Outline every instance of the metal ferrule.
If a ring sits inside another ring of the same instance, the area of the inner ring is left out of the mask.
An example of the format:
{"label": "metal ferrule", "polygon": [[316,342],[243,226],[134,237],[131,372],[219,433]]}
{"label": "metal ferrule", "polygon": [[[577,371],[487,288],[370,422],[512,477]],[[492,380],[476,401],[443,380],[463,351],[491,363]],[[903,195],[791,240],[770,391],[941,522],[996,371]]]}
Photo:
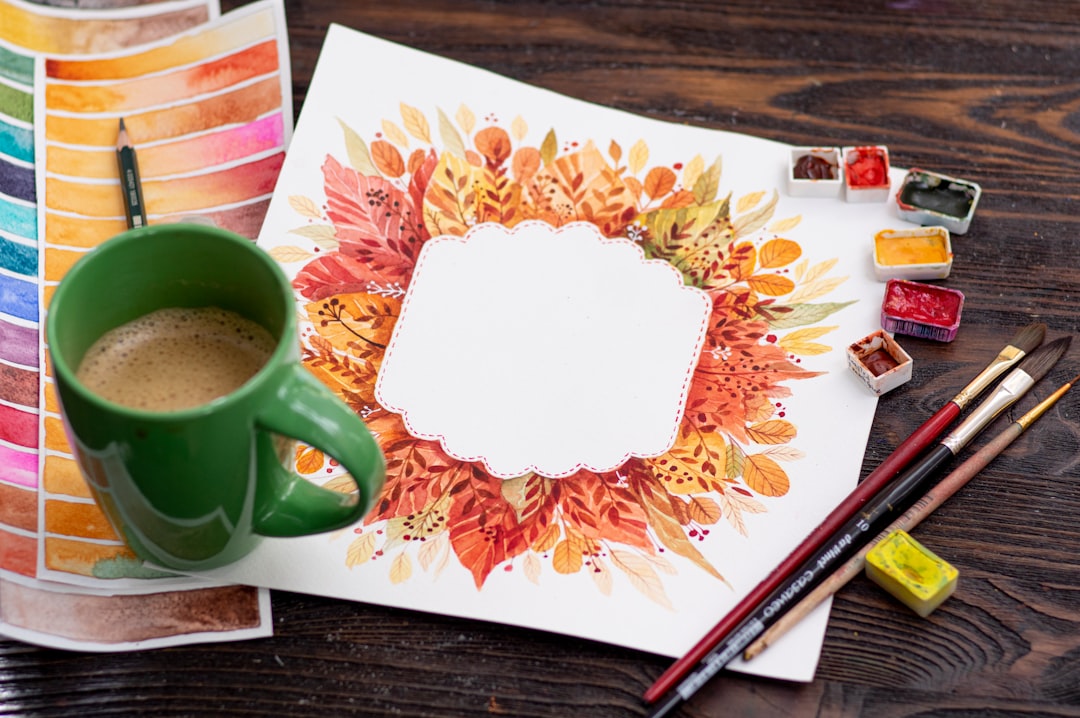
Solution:
{"label": "metal ferrule", "polygon": [[981,404],[959,425],[942,442],[954,455],[1003,411],[1014,403],[1035,384],[1034,379],[1020,368],[1008,375],[995,390],[993,394]]}
{"label": "metal ferrule", "polygon": [[1022,431],[1027,429],[1036,420],[1043,414],[1062,396],[1071,388],[1072,384],[1068,383],[1059,388],[1055,392],[1031,409],[1015,422],[1020,425]]}
{"label": "metal ferrule", "polygon": [[1022,358],[1026,353],[1013,345],[1007,345],[999,354],[985,369],[953,398],[953,402],[963,409],[980,394],[998,377]]}

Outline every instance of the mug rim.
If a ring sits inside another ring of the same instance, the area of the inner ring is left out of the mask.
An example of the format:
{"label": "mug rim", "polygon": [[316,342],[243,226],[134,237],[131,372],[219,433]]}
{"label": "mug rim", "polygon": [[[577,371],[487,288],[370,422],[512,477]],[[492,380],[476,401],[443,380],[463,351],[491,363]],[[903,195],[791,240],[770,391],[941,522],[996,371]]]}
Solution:
{"label": "mug rim", "polygon": [[[79,394],[80,398],[104,410],[122,413],[145,420],[172,421],[192,419],[216,412],[229,405],[238,403],[254,392],[282,365],[287,354],[294,350],[287,342],[295,339],[291,316],[294,311],[292,286],[275,260],[252,240],[224,228],[187,222],[176,222],[129,229],[102,242],[93,248],[71,266],[58,283],[47,308],[45,325],[46,349],[50,361],[59,399],[59,376],[62,372],[68,387]],[[259,370],[245,382],[229,393],[195,406],[165,411],[155,411],[131,407],[112,401],[89,389],[77,376],[77,368],[70,365],[63,353],[53,351],[56,328],[52,309],[67,292],[65,282],[69,277],[76,276],[91,263],[136,242],[144,242],[151,236],[170,232],[180,230],[206,235],[216,235],[215,241],[224,241],[233,243],[265,266],[280,286],[285,301],[283,326],[273,351]]]}

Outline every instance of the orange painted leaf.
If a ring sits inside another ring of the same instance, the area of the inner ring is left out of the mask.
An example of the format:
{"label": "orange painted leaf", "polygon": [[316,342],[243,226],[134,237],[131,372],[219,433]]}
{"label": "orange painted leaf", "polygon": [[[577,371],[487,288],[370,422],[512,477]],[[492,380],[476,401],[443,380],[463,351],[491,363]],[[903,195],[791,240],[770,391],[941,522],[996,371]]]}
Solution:
{"label": "orange painted leaf", "polygon": [[760,444],[782,444],[790,442],[796,435],[796,428],[788,421],[776,419],[763,422],[747,427],[747,435],[754,442]]}
{"label": "orange painted leaf", "polygon": [[297,447],[296,451],[295,466],[299,474],[309,475],[318,471],[322,468],[324,460],[324,453],[315,447],[305,446],[302,445]]}
{"label": "orange painted leaf", "polygon": [[528,183],[536,174],[540,169],[542,165],[541,157],[539,151],[534,148],[529,147],[525,147],[515,151],[512,162],[512,175],[517,183],[524,185]]}
{"label": "orange painted leaf", "polygon": [[664,208],[676,208],[692,206],[696,203],[695,195],[690,190],[681,190],[671,194],[665,198],[661,205]]}
{"label": "orange painted leaf", "polygon": [[665,167],[655,167],[646,174],[643,186],[646,193],[650,198],[656,199],[668,194],[674,187],[677,181],[677,176],[673,171]]}
{"label": "orange painted leaf", "polygon": [[711,525],[718,522],[722,516],[722,510],[718,504],[712,498],[701,496],[691,497],[687,507],[690,518],[699,524],[706,525]]}
{"label": "orange painted leaf", "polygon": [[760,454],[746,455],[743,473],[744,480],[751,489],[764,496],[777,497],[785,495],[790,487],[790,480],[786,473],[775,461],[768,457]]}
{"label": "orange painted leaf", "polygon": [[759,261],[762,268],[770,269],[783,267],[797,260],[802,254],[800,245],[790,240],[779,238],[767,242],[759,248]]}
{"label": "orange painted leaf", "polygon": [[518,529],[514,510],[501,496],[499,484],[502,481],[474,468],[469,478],[459,477],[458,484],[450,489],[451,495],[450,509],[446,518],[446,528],[449,532],[453,549],[462,565],[472,574],[475,585],[480,588],[495,567],[528,549]]}
{"label": "orange painted leaf", "polygon": [[383,140],[376,140],[371,143],[370,148],[371,157],[376,166],[384,176],[394,179],[398,178],[405,174],[406,168],[405,163],[398,149],[392,144]]}
{"label": "orange painted leaf", "polygon": [[509,158],[512,151],[512,143],[510,137],[506,131],[497,127],[488,127],[477,133],[474,141],[476,149],[482,154],[489,166],[494,167],[499,167]]}
{"label": "orange painted leaf", "polygon": [[673,552],[690,560],[711,575],[729,585],[727,581],[690,541],[683,527],[672,514],[671,504],[661,486],[655,485],[650,486],[642,485],[656,481],[649,476],[647,468],[635,468],[631,473],[632,486],[636,482],[639,501],[648,514],[650,526],[662,545]]}
{"label": "orange painted leaf", "polygon": [[323,301],[308,303],[304,307],[309,318],[321,336],[329,341],[340,352],[365,358],[380,357],[388,343],[401,309],[401,302],[398,298],[360,292],[332,296]]}
{"label": "orange painted leaf", "polygon": [[577,542],[565,539],[556,544],[553,554],[552,561],[553,568],[559,573],[564,574],[574,574],[581,570],[583,566],[583,556],[579,546],[575,546]]}
{"label": "orange painted leaf", "polygon": [[752,289],[760,294],[768,296],[782,296],[792,291],[795,287],[794,282],[789,278],[781,275],[773,274],[758,274],[748,278],[747,282]]}

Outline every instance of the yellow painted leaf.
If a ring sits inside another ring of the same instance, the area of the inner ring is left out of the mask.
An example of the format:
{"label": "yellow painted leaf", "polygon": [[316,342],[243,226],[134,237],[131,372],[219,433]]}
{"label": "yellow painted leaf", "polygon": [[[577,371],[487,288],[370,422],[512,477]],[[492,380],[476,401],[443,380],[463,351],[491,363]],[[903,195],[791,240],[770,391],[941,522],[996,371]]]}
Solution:
{"label": "yellow painted leaf", "polygon": [[465,159],[465,150],[461,155],[445,152],[440,156],[438,166],[433,174],[424,198],[426,223],[432,227],[432,234],[444,234],[465,235],[475,218],[476,202],[474,187],[480,175]]}
{"label": "yellow painted leaf", "polygon": [[398,105],[406,131],[418,140],[426,144],[431,144],[429,123],[423,113],[419,110],[402,102]]}
{"label": "yellow painted leaf", "polygon": [[583,563],[583,557],[581,551],[572,544],[575,543],[564,539],[555,545],[552,561],[553,568],[559,573],[564,574],[574,574],[581,570]]}
{"label": "yellow painted leaf", "polygon": [[784,233],[790,231],[801,223],[802,217],[801,215],[795,215],[795,216],[780,220],[769,226],[769,231],[778,234]]}
{"label": "yellow painted leaf", "polygon": [[335,229],[332,225],[320,224],[311,224],[289,230],[289,234],[295,234],[307,238],[325,251],[336,251],[340,244],[335,234]]}
{"label": "yellow painted leaf", "polygon": [[673,607],[666,593],[659,577],[651,565],[636,554],[626,551],[615,549],[610,554],[613,564],[625,573],[634,587],[644,595],[660,605],[671,610]]}
{"label": "yellow painted leaf", "polygon": [[727,580],[701,553],[690,541],[678,519],[672,515],[671,502],[662,494],[642,495],[643,504],[649,519],[649,524],[664,547],[676,554],[685,557],[726,585],[731,586]]}
{"label": "yellow painted leaf", "polygon": [[305,475],[309,475],[318,471],[322,468],[324,461],[324,455],[322,451],[314,447],[301,445],[297,447],[296,451],[295,464],[298,473]]}
{"label": "yellow painted leaf", "polygon": [[774,190],[773,194],[769,201],[763,205],[746,214],[741,214],[734,221],[735,237],[741,237],[750,235],[756,232],[768,222],[775,210],[776,205],[779,199],[779,194]]}
{"label": "yellow painted leaf", "polygon": [[690,500],[687,506],[689,515],[691,519],[699,524],[706,525],[711,525],[717,523],[722,516],[722,510],[712,498],[701,496],[693,496]]}
{"label": "yellow painted leaf", "polygon": [[434,567],[437,574],[446,565],[450,548],[449,534],[444,531],[436,535],[430,536],[422,543],[418,553],[418,560],[423,571],[427,571]]}
{"label": "yellow painted leaf", "polygon": [[817,326],[815,327],[808,327],[795,330],[785,335],[785,339],[789,338],[795,341],[803,341],[817,339],[838,328],[835,326]]}
{"label": "yellow painted leaf", "polygon": [[804,260],[799,262],[794,269],[794,273],[797,281],[802,282],[804,278],[808,265],[808,261]]}
{"label": "yellow painted leaf", "polygon": [[558,152],[558,147],[556,135],[552,128],[545,136],[540,148],[540,153],[543,164],[546,167],[551,165],[554,161]]}
{"label": "yellow painted leaf", "polygon": [[790,304],[794,304],[808,302],[826,295],[831,292],[841,284],[847,280],[847,276],[821,280],[802,286],[793,293],[789,299]]}
{"label": "yellow painted leaf", "polygon": [[540,576],[542,568],[541,562],[534,553],[527,553],[523,560],[523,570],[526,577],[529,581],[537,585],[540,585]]}
{"label": "yellow painted leaf", "polygon": [[790,488],[790,480],[786,473],[775,461],[768,457],[760,454],[746,455],[743,471],[743,478],[749,488],[761,495],[771,497],[777,497],[785,495]]}
{"label": "yellow painted leaf", "polygon": [[520,114],[514,118],[511,124],[511,133],[514,139],[518,142],[520,142],[524,139],[528,132],[528,124]]}
{"label": "yellow painted leaf", "polygon": [[790,240],[779,238],[764,243],[759,249],[758,256],[761,268],[766,269],[774,269],[783,267],[798,259],[802,253],[800,245]]}
{"label": "yellow painted leaf", "polygon": [[829,345],[812,342],[800,342],[796,343],[781,343],[782,347],[791,354],[799,356],[818,356],[829,352],[833,348]]}
{"label": "yellow painted leaf", "polygon": [[747,281],[750,287],[759,294],[776,297],[785,295],[792,291],[795,287],[794,282],[787,277],[775,274],[759,274],[749,277]]}
{"label": "yellow painted leaf", "polygon": [[339,119],[338,121],[344,133],[347,153],[351,167],[362,175],[375,176],[378,172],[370,156],[366,143],[356,132]]}
{"label": "yellow painted leaf", "polygon": [[759,204],[766,194],[763,190],[750,193],[739,198],[736,204],[736,212],[740,214],[747,212]]}
{"label": "yellow painted leaf", "polygon": [[832,258],[818,263],[807,269],[799,277],[800,282],[808,283],[813,282],[822,277],[838,263],[838,258]]}
{"label": "yellow painted leaf", "polygon": [[288,204],[298,213],[305,217],[313,219],[320,219],[322,215],[320,208],[311,198],[303,195],[288,195]]}
{"label": "yellow painted leaf", "polygon": [[612,574],[605,562],[598,558],[594,558],[586,569],[601,593],[606,596],[610,596],[612,592],[613,582]]}
{"label": "yellow painted leaf", "polygon": [[754,424],[746,429],[748,437],[757,444],[775,445],[789,443],[796,435],[796,428],[788,421],[777,419]]}
{"label": "yellow painted leaf", "polygon": [[667,559],[663,556],[659,554],[639,554],[643,559],[647,561],[658,570],[668,575],[677,575],[679,570]]}
{"label": "yellow painted leaf", "polygon": [[409,141],[404,131],[394,123],[392,121],[384,119],[381,123],[381,127],[385,138],[396,145],[405,148],[409,147]]}
{"label": "yellow painted leaf", "polygon": [[368,561],[374,554],[376,543],[376,537],[374,533],[366,533],[359,536],[351,542],[346,552],[346,568],[352,568]]}
{"label": "yellow painted leaf", "polygon": [[693,193],[698,204],[704,205],[713,202],[718,194],[721,175],[722,173],[722,157],[717,157],[713,164],[699,176],[693,187]]}
{"label": "yellow painted leaf", "polygon": [[649,153],[648,147],[644,140],[639,140],[631,147],[628,160],[630,172],[635,175],[641,172],[648,161]]}
{"label": "yellow painted leaf", "polygon": [[778,345],[789,353],[801,356],[816,356],[830,351],[831,347],[826,345],[812,341],[837,328],[835,325],[827,327],[813,327],[795,330],[784,336],[778,341]]}
{"label": "yellow painted leaf", "polygon": [[408,580],[412,574],[412,563],[408,554],[403,551],[396,555],[391,564],[389,577],[392,584],[399,584]]}
{"label": "yellow painted leaf", "polygon": [[682,179],[681,183],[683,188],[693,188],[704,171],[704,158],[699,154],[694,156],[684,167],[682,171]]}
{"label": "yellow painted leaf", "polygon": [[556,545],[561,535],[561,531],[558,525],[553,523],[535,540],[532,546],[532,550],[538,553],[543,553],[549,551]]}
{"label": "yellow painted leaf", "polygon": [[295,246],[287,245],[289,246],[275,246],[269,250],[269,254],[277,261],[284,264],[290,263],[305,262],[309,260],[314,256],[311,251]]}
{"label": "yellow painted leaf", "polygon": [[445,152],[449,153],[456,157],[464,158],[466,150],[464,141],[450,119],[441,109],[438,109],[439,132]]}
{"label": "yellow painted leaf", "polygon": [[463,129],[466,135],[471,135],[475,126],[475,114],[466,105],[462,104],[459,108],[455,116],[459,126]]}
{"label": "yellow painted leaf", "polygon": [[762,503],[750,497],[734,491],[726,491],[719,495],[724,517],[742,536],[749,536],[743,516],[743,512],[755,514],[763,513],[767,510]]}
{"label": "yellow painted leaf", "polygon": [[322,488],[347,494],[353,493],[357,490],[357,486],[350,474],[345,473],[334,477],[328,481],[322,484]]}
{"label": "yellow painted leaf", "polygon": [[796,448],[789,446],[773,446],[760,452],[773,458],[779,461],[797,461],[805,458],[805,452]]}

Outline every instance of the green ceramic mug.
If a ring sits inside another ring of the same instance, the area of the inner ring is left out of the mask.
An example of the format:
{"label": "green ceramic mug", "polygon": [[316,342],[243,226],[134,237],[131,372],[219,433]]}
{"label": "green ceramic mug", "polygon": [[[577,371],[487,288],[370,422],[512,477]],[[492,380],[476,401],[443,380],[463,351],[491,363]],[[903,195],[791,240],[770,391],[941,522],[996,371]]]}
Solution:
{"label": "green ceramic mug", "polygon": [[[95,499],[128,545],[140,558],[176,570],[198,570],[227,564],[249,553],[263,536],[288,537],[333,530],[359,521],[370,508],[384,483],[385,461],[374,439],[358,416],[300,364],[295,304],[289,282],[273,259],[249,240],[222,229],[194,224],[163,224],[128,231],[101,244],[76,263],[60,282],[47,309],[46,337],[68,439]],[[92,393],[75,375],[82,358],[96,340],[110,330],[156,310],[179,307],[214,307],[234,312],[265,327],[277,342],[266,364],[247,382],[227,395],[191,408],[160,412],[127,408]],[[346,494],[321,488],[292,471],[288,437],[318,448],[339,461],[358,484],[358,492]]]}

